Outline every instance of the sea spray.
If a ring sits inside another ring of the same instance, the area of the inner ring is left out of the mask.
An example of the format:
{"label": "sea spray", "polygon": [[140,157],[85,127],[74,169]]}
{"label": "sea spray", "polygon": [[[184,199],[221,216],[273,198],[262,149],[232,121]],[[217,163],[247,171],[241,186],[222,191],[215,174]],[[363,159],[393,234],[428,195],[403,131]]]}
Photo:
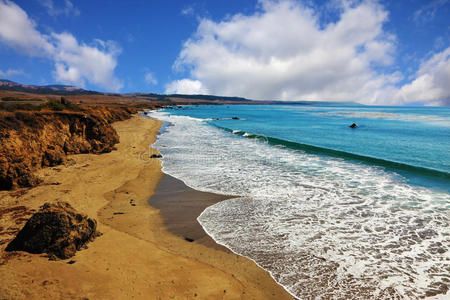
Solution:
{"label": "sea spray", "polygon": [[345,160],[272,145],[257,139],[250,139],[215,128],[201,119],[156,112],[152,116],[173,123],[155,144],[163,156],[163,170],[194,188],[205,191],[242,196],[222,202],[206,209],[198,219],[207,232],[217,241],[239,254],[249,257],[271,273],[274,279],[299,298],[389,298],[396,297],[413,298],[436,294],[445,296],[449,285],[449,209],[450,197],[447,193],[408,184],[405,178],[380,167],[354,163]]}

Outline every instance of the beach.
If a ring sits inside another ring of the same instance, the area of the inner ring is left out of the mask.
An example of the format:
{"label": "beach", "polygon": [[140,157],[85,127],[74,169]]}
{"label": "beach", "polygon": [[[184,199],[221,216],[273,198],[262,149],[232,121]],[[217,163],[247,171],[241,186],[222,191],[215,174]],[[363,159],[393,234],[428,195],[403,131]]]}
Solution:
{"label": "beach", "polygon": [[450,300],[450,63],[450,1],[331,0],[181,1],[26,1],[0,0],[0,223],[0,299],[374,299],[378,300],[405,299]]}
{"label": "beach", "polygon": [[[163,171],[198,191],[235,196],[204,208],[197,220],[212,239],[232,252],[251,259],[270,273],[277,282],[299,299],[323,298],[368,299],[417,298],[434,296],[448,298],[448,277],[446,272],[448,257],[448,171],[446,153],[441,147],[429,141],[439,135],[447,148],[446,111],[437,109],[334,106],[249,106],[192,106],[169,110],[151,111],[150,116],[170,123],[153,146],[162,153]],[[355,129],[349,127],[349,120],[356,120],[359,127]],[[420,149],[427,149],[427,158]]]}
{"label": "beach", "polygon": [[[148,146],[153,143],[161,125],[160,121],[134,115],[131,119],[114,123],[113,126],[119,134],[120,142],[112,152],[100,155],[84,154],[70,156],[66,164],[37,171],[37,175],[45,180],[42,184],[28,190],[0,191],[0,208],[2,215],[0,219],[0,299],[7,299],[226,299],[287,299],[292,298],[281,286],[277,285],[267,272],[248,259],[236,255],[214,243],[194,220],[199,209],[207,203],[214,203],[221,200],[223,196],[202,195],[201,206],[195,205],[196,192],[189,191],[183,199],[183,184],[178,183],[177,196],[170,199],[177,206],[177,198],[188,201],[183,210],[175,209],[163,203],[165,193],[170,193],[170,181],[165,183],[163,190],[158,192],[158,183],[164,176],[158,159],[149,157],[151,150]],[[4,251],[7,244],[24,224],[28,216],[46,202],[66,201],[76,209],[97,220],[99,232],[103,233],[69,260],[50,261],[45,254],[30,254],[25,252],[9,253]],[[157,201],[153,208],[151,197],[157,191]]]}

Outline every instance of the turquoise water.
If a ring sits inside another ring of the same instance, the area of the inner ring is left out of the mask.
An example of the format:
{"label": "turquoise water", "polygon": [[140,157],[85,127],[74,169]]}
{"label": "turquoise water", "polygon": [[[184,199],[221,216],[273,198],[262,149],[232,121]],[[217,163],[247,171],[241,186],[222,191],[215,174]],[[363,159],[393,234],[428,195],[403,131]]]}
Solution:
{"label": "turquoise water", "polygon": [[[450,108],[436,107],[390,107],[356,106],[317,106],[295,105],[237,105],[233,106],[190,106],[171,111],[172,115],[182,115],[205,119],[212,119],[209,123],[223,129],[251,137],[263,137],[273,144],[277,144],[296,149],[359,161],[365,163],[379,165],[401,174],[412,183],[450,191]],[[353,129],[348,127],[355,122],[359,128]],[[232,120],[236,116],[240,120]]]}
{"label": "turquoise water", "polygon": [[[248,257],[270,273],[275,280],[293,295],[301,299],[413,299],[427,297],[447,300],[450,295],[450,153],[450,110],[446,108],[412,108],[349,106],[311,106],[281,105],[259,106],[238,105],[234,106],[194,106],[150,112],[150,116],[165,121],[167,126],[154,145],[162,155],[163,171],[183,181],[190,187],[204,191],[232,195],[237,197],[210,206],[198,217],[198,221],[213,239],[238,254]],[[352,129],[347,126],[357,122],[358,128]]]}

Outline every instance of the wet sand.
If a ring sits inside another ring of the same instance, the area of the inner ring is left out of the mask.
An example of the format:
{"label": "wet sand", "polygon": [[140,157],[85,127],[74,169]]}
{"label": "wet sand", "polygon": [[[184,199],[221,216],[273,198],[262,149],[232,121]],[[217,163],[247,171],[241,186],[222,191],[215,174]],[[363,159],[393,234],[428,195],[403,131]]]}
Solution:
{"label": "wet sand", "polygon": [[195,242],[216,249],[231,253],[229,249],[218,244],[206,233],[198,222],[197,217],[202,213],[204,209],[211,205],[230,198],[230,196],[216,194],[198,191],[187,186],[181,181],[169,175],[165,174],[159,182],[158,186],[154,194],[149,201],[150,205],[158,209],[163,218],[165,227],[172,233],[189,242]]}
{"label": "wet sand", "polygon": [[[183,188],[162,173],[159,159],[149,159],[150,147],[162,122],[138,116],[113,124],[121,139],[116,151],[102,155],[85,154],[72,156],[67,165],[43,169],[37,173],[45,182],[33,189],[0,193],[0,245],[0,299],[293,299],[290,295],[271,278],[269,274],[247,259],[236,255],[218,246],[195,223],[196,215],[204,206],[224,199],[211,195],[203,195]],[[67,201],[76,209],[98,220],[98,230],[104,234],[88,244],[88,248],[80,251],[71,259],[74,263],[68,264],[68,260],[49,261],[46,255],[29,254],[24,252],[6,253],[4,248],[26,221],[26,215],[16,214],[20,209],[30,212],[45,202]],[[183,208],[171,208],[168,202]],[[192,237],[193,242],[186,241],[185,236]],[[156,198],[150,198],[157,189]],[[201,206],[196,204],[196,199],[200,199]],[[161,180],[161,190],[156,188]]]}

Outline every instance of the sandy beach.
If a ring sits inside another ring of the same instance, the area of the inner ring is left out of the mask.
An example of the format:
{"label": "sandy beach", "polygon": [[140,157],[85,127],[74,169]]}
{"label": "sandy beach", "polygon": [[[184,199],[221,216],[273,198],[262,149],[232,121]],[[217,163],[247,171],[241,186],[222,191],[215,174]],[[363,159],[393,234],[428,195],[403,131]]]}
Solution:
{"label": "sandy beach", "polygon": [[[204,207],[224,199],[224,196],[197,192],[164,175],[159,160],[147,158],[152,151],[149,146],[154,140],[162,122],[138,116],[112,124],[121,138],[116,150],[102,155],[84,154],[70,156],[66,165],[39,170],[36,174],[45,181],[33,189],[0,193],[0,299],[293,299],[290,295],[271,278],[269,274],[247,259],[236,255],[224,248],[215,244],[202,230],[195,219]],[[89,244],[87,249],[79,251],[72,259],[66,260],[49,261],[46,255],[30,254],[24,252],[8,253],[4,251],[7,244],[22,227],[30,214],[44,203],[58,201],[67,201],[76,209],[97,220],[98,228],[102,235]],[[153,204],[151,197],[156,192]]]}

